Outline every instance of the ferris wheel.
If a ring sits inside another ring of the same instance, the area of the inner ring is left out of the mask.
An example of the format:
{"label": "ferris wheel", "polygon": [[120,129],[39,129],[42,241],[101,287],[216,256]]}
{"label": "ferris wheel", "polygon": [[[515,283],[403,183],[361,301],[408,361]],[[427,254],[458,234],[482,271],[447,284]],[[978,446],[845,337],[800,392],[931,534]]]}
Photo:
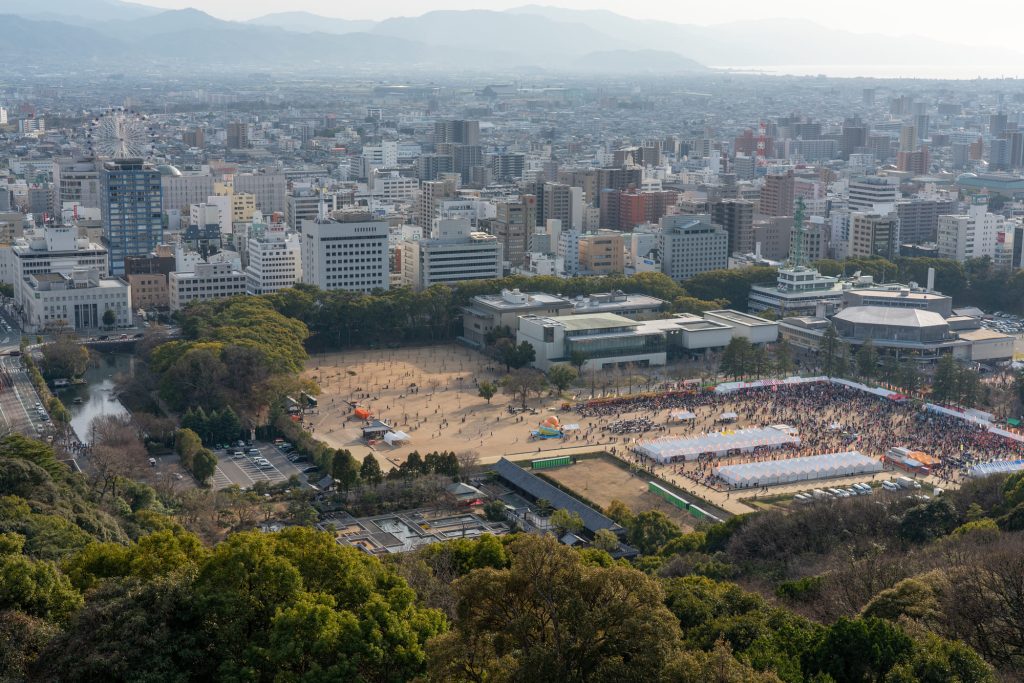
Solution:
{"label": "ferris wheel", "polygon": [[124,108],[112,108],[101,115],[93,118],[88,124],[86,136],[88,149],[91,156],[101,158],[125,159],[130,158],[146,158],[152,154],[155,137],[155,132],[147,116]]}

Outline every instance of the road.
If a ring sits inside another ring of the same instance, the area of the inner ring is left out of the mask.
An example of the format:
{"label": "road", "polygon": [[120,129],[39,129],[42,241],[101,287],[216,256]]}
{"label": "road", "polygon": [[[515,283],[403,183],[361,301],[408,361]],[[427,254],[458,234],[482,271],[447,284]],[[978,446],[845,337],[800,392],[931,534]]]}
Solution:
{"label": "road", "polygon": [[3,381],[0,390],[0,417],[6,430],[14,431],[28,436],[37,437],[47,432],[49,425],[37,415],[36,404],[40,400],[26,372],[22,366],[19,358],[7,356],[0,356],[0,371],[2,371]]}

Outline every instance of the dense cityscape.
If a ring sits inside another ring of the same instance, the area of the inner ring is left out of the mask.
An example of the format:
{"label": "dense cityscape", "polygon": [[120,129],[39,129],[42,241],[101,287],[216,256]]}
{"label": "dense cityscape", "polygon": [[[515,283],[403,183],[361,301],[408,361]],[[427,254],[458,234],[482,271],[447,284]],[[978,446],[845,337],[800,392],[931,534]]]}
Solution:
{"label": "dense cityscape", "polygon": [[1024,266],[1024,81],[1011,76],[1020,55],[994,38],[986,53],[927,34],[899,38],[802,20],[753,19],[710,25],[612,13],[608,8],[421,9],[421,16],[327,17],[268,1],[278,12],[224,20],[208,7],[169,10],[113,0],[42,0],[32,6],[0,2],[8,36],[0,85],[0,681],[324,681],[798,683],[1019,682],[1024,666]]}

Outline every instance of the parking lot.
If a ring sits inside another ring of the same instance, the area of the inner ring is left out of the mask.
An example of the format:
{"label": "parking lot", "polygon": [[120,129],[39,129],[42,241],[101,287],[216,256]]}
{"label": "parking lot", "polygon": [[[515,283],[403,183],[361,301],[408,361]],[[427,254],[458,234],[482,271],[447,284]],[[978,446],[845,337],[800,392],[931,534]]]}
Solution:
{"label": "parking lot", "polygon": [[[306,478],[300,470],[311,465],[307,462],[295,464],[289,462],[284,454],[271,444],[259,443],[240,449],[221,450],[217,452],[219,462],[213,478],[213,487],[218,490],[235,485],[243,489],[251,488],[257,481],[264,481],[271,485],[286,481],[293,475],[298,476],[301,481],[305,482]],[[256,460],[262,457],[269,461],[269,466],[259,466]],[[249,448],[258,448],[260,455],[248,454]],[[230,455],[235,450],[245,451],[244,455]]]}

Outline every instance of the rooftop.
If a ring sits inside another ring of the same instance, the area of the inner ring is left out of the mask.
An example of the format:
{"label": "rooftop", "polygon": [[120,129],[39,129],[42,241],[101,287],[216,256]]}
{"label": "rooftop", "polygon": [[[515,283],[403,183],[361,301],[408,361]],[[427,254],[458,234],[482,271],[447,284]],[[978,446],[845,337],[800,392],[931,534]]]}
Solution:
{"label": "rooftop", "polygon": [[840,320],[854,324],[890,325],[908,327],[943,327],[947,326],[945,319],[937,313],[923,310],[908,308],[896,308],[877,306],[856,306],[847,308],[835,315],[834,319]]}
{"label": "rooftop", "polygon": [[777,323],[755,315],[745,313],[730,309],[710,311],[707,314],[735,323],[748,326],[772,326]]}
{"label": "rooftop", "polygon": [[959,332],[959,337],[964,340],[974,342],[979,341],[1002,340],[1011,341],[1013,337],[996,331],[983,328],[974,330]]}
{"label": "rooftop", "polygon": [[614,329],[628,327],[639,327],[641,323],[613,313],[594,313],[580,315],[551,317],[547,319],[561,326],[568,332],[589,330]]}

